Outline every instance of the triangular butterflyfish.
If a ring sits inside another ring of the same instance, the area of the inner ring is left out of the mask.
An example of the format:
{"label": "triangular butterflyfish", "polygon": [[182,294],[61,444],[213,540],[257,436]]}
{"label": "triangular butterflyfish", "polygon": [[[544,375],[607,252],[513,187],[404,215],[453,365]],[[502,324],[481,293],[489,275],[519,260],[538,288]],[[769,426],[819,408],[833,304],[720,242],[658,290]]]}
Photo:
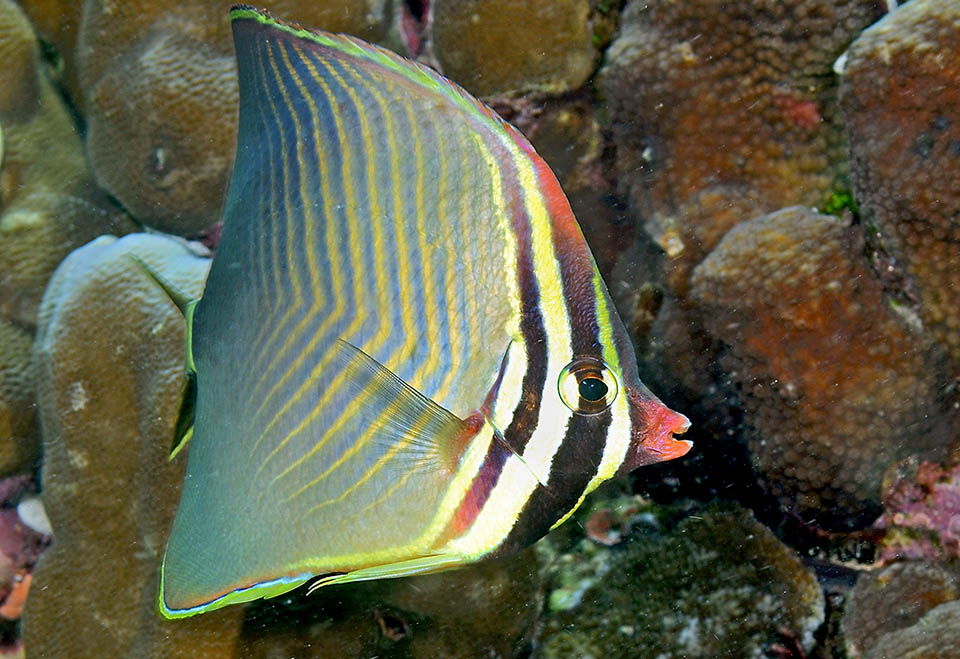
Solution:
{"label": "triangular butterflyfish", "polygon": [[223,230],[201,300],[181,301],[188,328],[187,383],[176,451],[189,439],[186,479],[161,568],[160,609],[166,617],[182,617],[285,592],[311,581],[317,586],[428,573],[515,551],[532,543],[566,519],[600,483],[634,468],[685,455],[691,443],[674,438],[690,424],[660,402],[639,380],[634,349],[557,179],[522,134],[467,92],[429,68],[352,37],[304,29],[243,5],[231,10],[240,92],[237,153],[223,213]]}

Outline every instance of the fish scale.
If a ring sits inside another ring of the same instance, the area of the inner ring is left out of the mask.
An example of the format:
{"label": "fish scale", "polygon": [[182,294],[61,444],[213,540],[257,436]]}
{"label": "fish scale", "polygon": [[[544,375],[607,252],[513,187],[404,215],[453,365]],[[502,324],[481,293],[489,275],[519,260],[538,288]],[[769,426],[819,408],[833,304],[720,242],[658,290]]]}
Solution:
{"label": "fish scale", "polygon": [[[197,385],[194,413],[185,483],[161,570],[160,610],[167,617],[181,617],[287,591],[319,576],[318,585],[427,573],[512,551],[536,540],[576,508],[590,490],[619,471],[684,454],[690,445],[673,438],[688,422],[664,406],[639,381],[632,347],[557,180],[521,134],[485,106],[432,70],[351,37],[308,31],[242,5],[231,10],[241,92],[237,155],[223,216],[224,228],[205,289],[188,328]],[[565,400],[560,390],[576,392],[580,378],[590,378],[601,401]]]}

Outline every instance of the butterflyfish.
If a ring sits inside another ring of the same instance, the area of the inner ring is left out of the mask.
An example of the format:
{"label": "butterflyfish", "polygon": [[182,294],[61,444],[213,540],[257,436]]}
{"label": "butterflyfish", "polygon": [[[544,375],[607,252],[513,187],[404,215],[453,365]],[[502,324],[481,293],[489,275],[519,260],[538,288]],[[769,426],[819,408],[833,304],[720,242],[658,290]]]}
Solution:
{"label": "butterflyfish", "polygon": [[685,417],[667,408],[640,382],[634,350],[557,179],[521,133],[450,80],[424,66],[349,36],[306,30],[249,7],[237,5],[231,13],[239,80],[239,124],[236,157],[223,213],[223,231],[201,299],[180,301],[188,326],[187,368],[190,384],[177,432],[180,445],[189,440],[186,479],[161,568],[160,611],[173,619],[282,593],[314,580],[314,587],[434,572],[515,551],[534,542],[567,518],[600,483],[635,468],[685,455],[691,443],[674,438],[690,425]]}

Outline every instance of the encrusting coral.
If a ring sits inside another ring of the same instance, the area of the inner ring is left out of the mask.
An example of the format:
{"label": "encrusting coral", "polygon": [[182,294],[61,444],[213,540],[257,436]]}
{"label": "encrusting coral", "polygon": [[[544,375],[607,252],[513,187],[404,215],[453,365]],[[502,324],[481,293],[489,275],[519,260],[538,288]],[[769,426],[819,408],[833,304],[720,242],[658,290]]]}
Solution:
{"label": "encrusting coral", "polygon": [[616,147],[621,183],[638,215],[672,261],[667,283],[680,295],[686,290],[688,272],[736,222],[795,204],[820,207],[843,182],[846,155],[837,118],[832,64],[858,32],[876,19],[880,3],[870,0],[739,0],[735,2],[653,0],[629,3],[622,16],[620,36],[611,44],[600,78],[600,89],[608,106],[609,124]]}
{"label": "encrusting coral", "polygon": [[838,218],[795,207],[743,222],[730,231],[694,271],[690,288],[704,327],[726,347],[724,361],[743,407],[746,440],[761,478],[786,506],[807,522],[825,528],[859,527],[873,520],[879,512],[883,472],[896,460],[911,456],[943,459],[955,438],[951,437],[939,399],[941,376],[936,369],[936,353],[929,340],[892,309],[860,246],[859,230]]}
{"label": "encrusting coral", "polygon": [[917,297],[917,312],[925,327],[945,346],[953,361],[953,377],[960,377],[960,183],[956,175],[960,165],[960,4],[953,2],[913,0],[864,31],[848,50],[839,87],[850,142],[851,182],[864,218],[879,234],[882,245],[894,259],[891,267],[909,276]]}

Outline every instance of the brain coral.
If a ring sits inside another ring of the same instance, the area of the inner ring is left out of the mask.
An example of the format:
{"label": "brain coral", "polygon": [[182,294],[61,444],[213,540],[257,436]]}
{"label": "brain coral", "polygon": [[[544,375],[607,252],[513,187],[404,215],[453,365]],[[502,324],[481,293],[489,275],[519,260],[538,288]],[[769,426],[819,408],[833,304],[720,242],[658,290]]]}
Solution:
{"label": "brain coral", "polygon": [[876,19],[879,4],[873,0],[738,0],[734,2],[653,0],[629,4],[622,17],[621,34],[607,51],[607,63],[601,73],[600,88],[609,105],[610,128],[617,145],[618,168],[631,203],[646,220],[647,228],[674,261],[669,283],[682,294],[689,271],[737,221],[794,204],[820,206],[844,176],[842,132],[836,121],[833,63],[857,33]]}
{"label": "brain coral", "polygon": [[[98,182],[119,200],[141,222],[176,233],[194,235],[216,222],[234,154],[237,104],[237,82],[228,14],[232,1],[205,2],[88,0],[78,40],[77,55],[88,125],[87,150]],[[397,4],[390,0],[307,2],[296,0],[281,0],[265,4],[272,12],[313,27],[353,33],[365,39],[402,48],[397,25]]]}
{"label": "brain coral", "polygon": [[939,393],[942,375],[935,370],[935,352],[929,340],[892,309],[860,246],[858,230],[841,221],[797,206],[744,222],[733,228],[693,273],[691,293],[706,329],[726,347],[725,367],[740,393],[747,444],[760,477],[785,505],[807,521],[831,529],[870,522],[878,515],[883,473],[892,462],[908,455],[943,457],[953,439],[945,428]]}
{"label": "brain coral", "polygon": [[960,376],[960,183],[956,175],[960,167],[960,3],[913,0],[862,33],[849,50],[841,80],[841,103],[846,114],[851,158],[851,176],[857,200],[865,217],[879,229],[884,246],[913,281],[919,301],[918,312],[925,326],[947,347],[953,361],[953,376]]}

